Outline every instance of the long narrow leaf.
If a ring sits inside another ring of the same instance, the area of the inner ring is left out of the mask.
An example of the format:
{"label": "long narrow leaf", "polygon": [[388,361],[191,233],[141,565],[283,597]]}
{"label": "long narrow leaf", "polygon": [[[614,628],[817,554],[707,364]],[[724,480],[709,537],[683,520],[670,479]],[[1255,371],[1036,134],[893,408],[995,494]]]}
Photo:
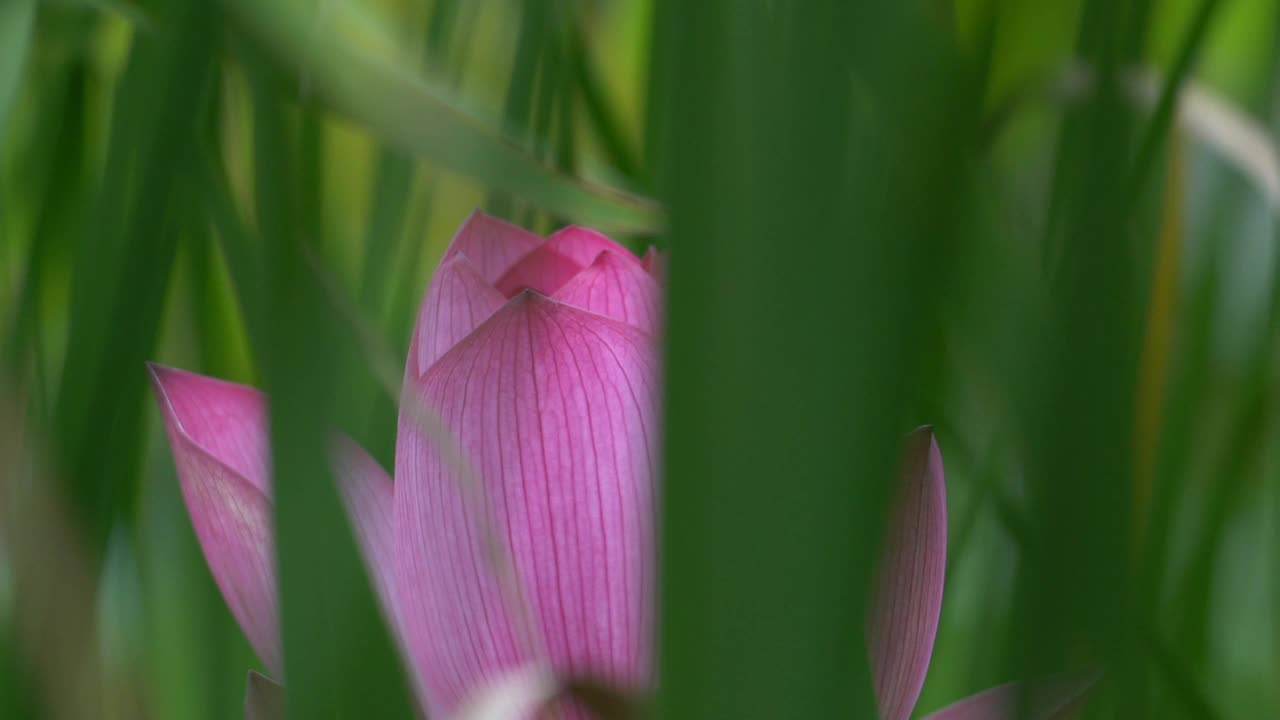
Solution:
{"label": "long narrow leaf", "polygon": [[[396,46],[368,15],[348,1],[318,2],[307,0],[225,0],[251,29],[259,33],[298,74],[307,90],[313,90],[336,110],[357,120],[382,140],[417,157],[428,160],[583,223],[618,232],[654,231],[662,226],[662,213],[654,204],[638,198],[575,181],[553,171],[498,134],[460,111],[420,78],[400,54],[381,49]],[[299,27],[310,28],[306,33],[296,32]]]}

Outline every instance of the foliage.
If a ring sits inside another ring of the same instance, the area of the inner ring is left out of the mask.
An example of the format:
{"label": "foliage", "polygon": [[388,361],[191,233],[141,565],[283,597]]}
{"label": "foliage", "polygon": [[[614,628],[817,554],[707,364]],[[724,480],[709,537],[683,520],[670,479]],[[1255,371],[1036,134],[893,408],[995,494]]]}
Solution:
{"label": "foliage", "polygon": [[[0,699],[0,717],[239,717],[247,669],[258,667],[212,584],[181,506],[142,364],[151,359],[261,386],[271,392],[291,716],[411,717],[402,673],[380,622],[318,447],[332,426],[351,432],[389,468],[396,404],[384,370],[400,366],[416,306],[451,231],[477,205],[541,231],[577,221],[670,249],[660,689],[652,707],[663,717],[863,717],[872,707],[863,630],[884,505],[903,434],[934,423],[948,468],[951,521],[949,588],[923,711],[997,682],[1064,671],[1104,671],[1090,714],[1129,717],[1266,717],[1280,714],[1280,443],[1276,442],[1280,281],[1276,221],[1280,190],[1257,180],[1278,165],[1274,141],[1253,154],[1262,176],[1221,151],[1241,138],[1237,127],[1187,117],[1192,90],[1274,136],[1280,99],[1280,6],[1269,0],[844,1],[840,0],[223,0],[1,0],[0,15]],[[1154,71],[1159,90],[1143,95],[1134,70]]]}

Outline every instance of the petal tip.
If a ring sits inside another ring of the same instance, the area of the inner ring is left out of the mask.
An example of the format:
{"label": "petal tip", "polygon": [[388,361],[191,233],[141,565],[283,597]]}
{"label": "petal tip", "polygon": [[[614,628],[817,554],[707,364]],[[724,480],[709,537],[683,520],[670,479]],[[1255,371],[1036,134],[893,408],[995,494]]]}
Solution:
{"label": "petal tip", "polygon": [[908,433],[907,438],[908,442],[927,442],[936,445],[936,432],[934,424],[924,424],[917,427]]}
{"label": "petal tip", "polygon": [[468,255],[488,282],[493,283],[518,260],[542,243],[542,238],[533,232],[476,209],[471,212],[458,229],[451,240],[444,256],[446,260],[460,254]]}
{"label": "petal tip", "polygon": [[589,266],[596,267],[603,267],[616,264],[622,261],[615,251],[608,250],[601,250]]}
{"label": "petal tip", "polygon": [[516,293],[506,304],[515,306],[526,305],[559,304],[553,298],[533,288],[524,288]]}
{"label": "petal tip", "polygon": [[163,392],[166,383],[171,376],[179,371],[177,369],[152,361],[145,361],[144,365],[147,371],[149,377],[158,392]]}
{"label": "petal tip", "polygon": [[171,424],[179,432],[185,434],[182,423],[174,406],[172,395],[175,383],[181,382],[184,376],[189,374],[182,370],[151,361],[146,361],[145,365],[154,391],[167,424]]}

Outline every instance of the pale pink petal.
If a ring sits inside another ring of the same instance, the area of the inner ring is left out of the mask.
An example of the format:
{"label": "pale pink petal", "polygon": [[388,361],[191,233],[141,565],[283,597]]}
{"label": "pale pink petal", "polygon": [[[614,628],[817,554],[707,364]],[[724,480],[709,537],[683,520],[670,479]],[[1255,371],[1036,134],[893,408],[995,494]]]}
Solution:
{"label": "pale pink petal", "polygon": [[640,267],[640,261],[625,248],[596,231],[578,227],[570,226],[554,234],[544,243],[522,258],[505,273],[494,285],[505,297],[512,297],[523,290],[530,289],[546,295],[551,295],[581,270],[589,265],[603,252],[611,252]]}
{"label": "pale pink petal", "polygon": [[480,273],[467,255],[457,255],[441,264],[432,280],[420,311],[408,366],[421,375],[441,356],[500,308],[506,300]]}
{"label": "pale pink petal", "polygon": [[244,713],[246,720],[282,720],[286,717],[285,698],[285,688],[257,672],[249,671],[246,690]]}
{"label": "pale pink petal", "polygon": [[601,252],[589,267],[580,272],[556,292],[554,296],[557,300],[627,323],[652,334],[658,333],[660,322],[660,290],[654,279],[634,262],[629,261],[610,251]]}
{"label": "pale pink petal", "polygon": [[640,267],[640,260],[624,247],[597,231],[577,226],[568,226],[551,235],[544,244],[550,245],[557,251],[584,267],[588,265],[602,252],[612,252]]}
{"label": "pale pink petal", "polygon": [[505,599],[481,534],[484,524],[463,492],[463,483],[404,406],[414,400],[436,409],[472,462],[498,546],[507,548],[531,615],[531,625],[558,675],[588,675],[627,688],[645,687],[650,677],[650,642],[654,560],[652,519],[657,445],[655,338],[630,326],[527,291],[519,295],[440,360],[419,381],[406,385],[397,449],[396,520],[398,587],[414,589],[399,596],[416,669],[433,716],[448,716],[467,696],[536,659],[521,639],[519,616]]}
{"label": "pale pink petal", "polygon": [[667,264],[668,264],[666,255],[651,245],[646,252],[642,260],[642,264],[645,270],[656,279],[659,285],[666,287],[668,271]]}
{"label": "pale pink petal", "polygon": [[266,431],[262,396],[247,388],[177,370],[151,365],[150,371],[166,425],[184,497],[193,525],[212,574],[230,608],[263,663],[276,675],[282,671],[271,503],[266,492],[269,485],[265,471]]}
{"label": "pale pink petal", "polygon": [[470,215],[453,239],[445,255],[444,260],[452,259],[456,254],[463,254],[470,258],[486,282],[492,284],[520,259],[542,243],[542,238],[529,231],[506,222],[477,210]]}
{"label": "pale pink petal", "polygon": [[[191,520],[212,573],[231,610],[263,662],[276,675],[282,670],[281,664],[269,456],[266,397],[253,388],[163,366],[149,365]],[[394,573],[391,551],[392,484],[385,472],[351,441],[343,438],[338,442],[338,476],[355,533],[369,562],[370,574],[390,614],[394,618],[389,585]]]}
{"label": "pale pink petal", "polygon": [[262,393],[250,387],[155,364],[148,365],[169,432],[177,431],[267,495],[271,497],[269,439],[267,428],[267,406]]}
{"label": "pale pink petal", "polygon": [[379,599],[393,630],[398,633],[399,627],[395,590],[394,513],[394,487],[392,479],[372,457],[350,438],[338,436],[333,450],[335,470],[354,532]]}
{"label": "pale pink petal", "polygon": [[[1097,679],[1096,675],[1061,678],[1030,690],[1026,684],[1012,683],[995,687],[955,703],[927,716],[923,720],[1065,720],[1075,717],[1082,708]],[[1024,697],[1029,691],[1031,696]]]}
{"label": "pale pink petal", "polygon": [[552,294],[580,271],[585,266],[545,245],[537,249],[521,260],[497,281],[496,287],[503,296],[509,298],[525,290],[532,290],[546,294]]}
{"label": "pale pink petal", "polygon": [[882,718],[886,720],[905,720],[910,717],[924,683],[934,643],[942,601],[946,562],[947,520],[944,472],[941,455],[931,428],[922,428],[908,436],[903,474],[888,519],[880,573],[869,632],[871,657]]}

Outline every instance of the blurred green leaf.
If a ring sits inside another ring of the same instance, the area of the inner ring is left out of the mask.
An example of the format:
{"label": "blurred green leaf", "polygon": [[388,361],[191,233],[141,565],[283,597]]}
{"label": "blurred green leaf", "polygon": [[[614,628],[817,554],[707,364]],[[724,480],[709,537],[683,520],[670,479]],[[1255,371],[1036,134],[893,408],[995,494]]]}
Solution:
{"label": "blurred green leaf", "polygon": [[153,353],[184,216],[180,213],[193,187],[181,170],[196,144],[202,104],[211,88],[216,23],[212,23],[208,6],[177,2],[163,15],[176,31],[153,37],[137,36],[130,52],[128,69],[115,97],[121,112],[113,128],[106,169],[100,183],[93,220],[81,238],[75,271],[70,330],[59,391],[57,429],[74,507],[84,521],[93,546],[100,550],[112,522],[132,510],[141,446],[145,375],[143,364]]}
{"label": "blurred green leaf", "polygon": [[262,353],[264,374],[271,397],[271,433],[282,624],[289,695],[289,718],[411,718],[414,710],[396,652],[385,627],[341,505],[326,449],[350,404],[348,376],[357,371],[349,362],[359,342],[336,315],[316,276],[324,230],[313,221],[320,212],[317,196],[299,192],[306,187],[303,139],[290,132],[290,108],[284,104],[280,72],[250,47],[241,47],[253,99],[254,198],[258,233],[264,240],[264,304],[252,311],[262,313],[268,333]]}
{"label": "blurred green leaf", "polygon": [[1193,69],[1217,10],[1221,5],[1220,0],[1202,0],[1197,12],[1190,22],[1171,71],[1162,89],[1149,125],[1138,144],[1128,191],[1136,196],[1150,173],[1158,150],[1164,146],[1168,132],[1175,118],[1179,94]]}
{"label": "blurred green leaf", "polygon": [[564,177],[446,101],[438,92],[420,79],[367,9],[343,0],[319,3],[312,0],[227,0],[250,29],[259,34],[299,76],[305,93],[314,91],[338,111],[357,120],[385,142],[419,158],[428,160],[581,222],[614,232],[657,231],[662,223],[662,212],[650,202]]}
{"label": "blurred green leaf", "polygon": [[36,8],[36,0],[4,0],[0,5],[0,137],[3,137],[10,111],[20,93],[28,51],[32,38]]}
{"label": "blurred green leaf", "polygon": [[664,77],[657,78],[661,184],[671,215],[661,599],[659,713],[670,718],[875,717],[864,625],[887,496],[897,473],[902,436],[917,424],[909,399],[934,359],[937,297],[954,243],[953,224],[966,196],[981,88],[962,68],[926,18],[911,5],[867,2],[739,3],[725,2],[661,2],[656,21]]}

